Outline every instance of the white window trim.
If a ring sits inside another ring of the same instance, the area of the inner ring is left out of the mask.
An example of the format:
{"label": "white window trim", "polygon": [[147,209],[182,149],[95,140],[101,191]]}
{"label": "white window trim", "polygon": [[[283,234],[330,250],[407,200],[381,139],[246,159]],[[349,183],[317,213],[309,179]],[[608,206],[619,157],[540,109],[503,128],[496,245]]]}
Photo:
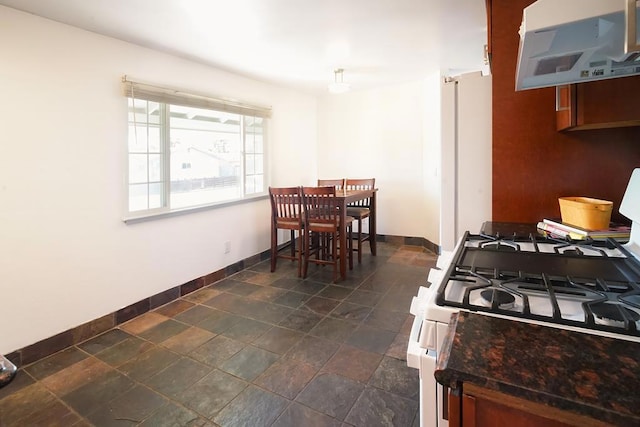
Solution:
{"label": "white window trim", "polygon": [[[181,105],[229,112],[239,114],[244,116],[249,115],[265,118],[271,118],[271,107],[248,104],[232,99],[206,96],[185,92],[181,90],[157,86],[130,80],[127,76],[123,76],[123,93],[127,99],[131,97],[166,104]],[[244,138],[245,128],[241,125],[242,141],[242,175],[241,197],[222,201],[180,208],[163,207],[132,212],[128,210],[129,178],[129,172],[128,167],[124,190],[127,195],[126,208],[123,221],[128,224],[170,217],[263,200],[268,198],[269,174],[270,169],[267,163],[263,165],[264,191],[246,196],[246,178],[245,173],[246,163]],[[265,162],[268,158],[268,135],[270,126],[266,123],[263,153]],[[166,135],[162,138],[163,152],[169,149],[169,142]],[[164,162],[164,177],[170,177],[169,162]],[[169,197],[170,186],[165,184],[163,198]],[[163,126],[163,131],[168,132],[167,126]],[[163,178],[164,182],[169,178]]]}

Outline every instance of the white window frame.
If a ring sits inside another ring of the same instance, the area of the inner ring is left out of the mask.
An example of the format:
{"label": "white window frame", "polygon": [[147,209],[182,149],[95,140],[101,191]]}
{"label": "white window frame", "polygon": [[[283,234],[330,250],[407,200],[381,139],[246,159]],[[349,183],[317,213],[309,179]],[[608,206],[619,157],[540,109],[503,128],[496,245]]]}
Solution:
{"label": "white window frame", "polygon": [[[128,166],[126,181],[126,209],[124,217],[124,222],[132,222],[187,213],[249,201],[268,197],[269,178],[268,155],[268,139],[269,120],[271,116],[271,108],[243,103],[233,100],[205,96],[182,91],[133,81],[123,76],[123,90],[127,103],[127,116],[129,116],[129,106],[133,99],[160,103],[163,114],[159,124],[160,130],[161,181],[163,185],[161,207],[130,211],[130,193],[131,185]],[[240,116],[240,185],[240,196],[210,203],[174,208],[170,207],[171,185],[170,167],[171,153],[169,142],[169,131],[171,126],[169,118],[169,110],[171,105],[192,107],[236,114]],[[249,117],[262,118],[263,122],[262,143],[262,174],[263,180],[262,191],[247,194],[247,156],[254,154],[247,152],[247,134],[244,121]],[[127,165],[130,161],[131,152],[127,140]],[[127,118],[128,128],[130,123]]]}

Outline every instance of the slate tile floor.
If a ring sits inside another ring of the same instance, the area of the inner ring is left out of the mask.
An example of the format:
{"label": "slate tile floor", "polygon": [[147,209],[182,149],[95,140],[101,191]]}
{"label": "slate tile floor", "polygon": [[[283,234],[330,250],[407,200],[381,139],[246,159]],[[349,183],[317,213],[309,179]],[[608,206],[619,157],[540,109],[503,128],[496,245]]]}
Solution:
{"label": "slate tile floor", "polygon": [[313,267],[307,280],[297,279],[295,264],[281,260],[275,273],[269,273],[269,261],[263,262],[121,325],[99,336],[20,369],[13,382],[0,390],[0,426],[275,426],[418,426],[418,371],[407,367],[405,354],[412,317],[408,312],[411,299],[426,280],[428,268],[435,263],[435,255],[421,248],[380,243],[377,258],[364,253],[362,265],[355,265],[347,280],[332,284],[330,268]]}

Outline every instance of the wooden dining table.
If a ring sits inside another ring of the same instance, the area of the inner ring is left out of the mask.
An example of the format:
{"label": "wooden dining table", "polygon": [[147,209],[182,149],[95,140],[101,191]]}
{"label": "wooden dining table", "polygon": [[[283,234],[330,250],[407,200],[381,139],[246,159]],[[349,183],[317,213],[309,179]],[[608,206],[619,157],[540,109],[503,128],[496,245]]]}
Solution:
{"label": "wooden dining table", "polygon": [[340,276],[342,280],[346,279],[347,250],[343,250],[347,248],[347,234],[346,213],[348,204],[369,198],[371,202],[370,209],[369,223],[370,231],[369,241],[372,255],[376,257],[376,219],[377,215],[376,208],[376,198],[377,188],[371,189],[348,190],[344,189],[337,189],[335,195],[340,203],[340,222],[342,229],[340,233],[340,249],[339,253],[340,259]]}

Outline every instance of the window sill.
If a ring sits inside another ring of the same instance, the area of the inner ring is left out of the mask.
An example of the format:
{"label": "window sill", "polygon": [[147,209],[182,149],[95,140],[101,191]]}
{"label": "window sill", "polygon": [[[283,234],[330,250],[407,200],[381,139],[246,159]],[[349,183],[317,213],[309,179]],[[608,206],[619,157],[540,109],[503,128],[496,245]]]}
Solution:
{"label": "window sill", "polygon": [[134,213],[128,215],[122,220],[127,224],[132,224],[177,216],[199,212],[247,203],[270,198],[268,194],[262,194],[254,196],[230,201],[228,201],[211,204],[185,208],[168,211],[154,212],[143,212],[137,215]]}

